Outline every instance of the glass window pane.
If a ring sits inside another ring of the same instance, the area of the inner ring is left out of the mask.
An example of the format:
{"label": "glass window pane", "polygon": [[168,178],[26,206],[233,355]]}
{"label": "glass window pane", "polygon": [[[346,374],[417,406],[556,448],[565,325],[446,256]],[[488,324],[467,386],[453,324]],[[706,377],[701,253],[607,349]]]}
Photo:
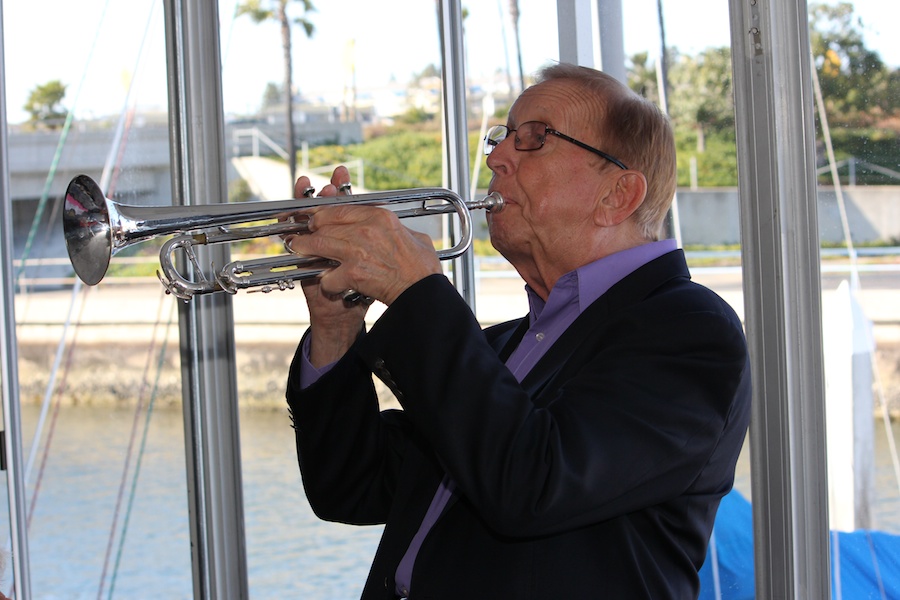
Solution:
{"label": "glass window pane", "polygon": [[66,252],[61,225],[62,200],[70,178],[87,173],[118,203],[167,205],[171,203],[163,13],[160,2],[139,0],[127,3],[86,2],[41,4],[5,3],[3,8],[11,183],[14,218],[14,252],[18,264],[16,305],[32,594],[36,597],[142,596],[147,589],[182,598],[192,591],[177,326],[173,302],[151,278],[159,263],[153,247],[122,250],[101,285],[91,288],[76,285]]}
{"label": "glass window pane", "polygon": [[860,1],[851,3],[810,4],[810,34],[815,71],[818,185],[826,380],[829,499],[833,580],[845,597],[877,595],[880,589],[897,590],[885,564],[897,552],[900,529],[900,465],[897,455],[898,430],[896,420],[900,390],[897,367],[900,347],[896,298],[900,289],[900,224],[895,200],[900,180],[900,128],[896,123],[900,102],[900,52],[886,20],[897,16],[893,6]]}

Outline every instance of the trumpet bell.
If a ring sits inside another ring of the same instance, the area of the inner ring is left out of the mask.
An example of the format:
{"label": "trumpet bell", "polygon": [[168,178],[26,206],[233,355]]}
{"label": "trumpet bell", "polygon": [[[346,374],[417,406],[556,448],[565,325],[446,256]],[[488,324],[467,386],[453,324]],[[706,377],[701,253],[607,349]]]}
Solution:
{"label": "trumpet bell", "polygon": [[71,263],[78,277],[87,285],[96,285],[104,276],[108,268],[113,251],[112,230],[108,204],[101,189],[90,177],[80,175],[71,180],[67,188],[63,214],[63,226],[66,245]]}

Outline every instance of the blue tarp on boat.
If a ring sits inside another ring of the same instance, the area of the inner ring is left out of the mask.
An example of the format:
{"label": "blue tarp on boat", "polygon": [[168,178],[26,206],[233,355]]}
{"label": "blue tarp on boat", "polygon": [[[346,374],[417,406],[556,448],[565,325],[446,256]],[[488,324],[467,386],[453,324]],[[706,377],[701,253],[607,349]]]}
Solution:
{"label": "blue tarp on boat", "polygon": [[[832,532],[831,541],[832,576],[832,597],[856,600],[871,599],[900,599],[900,536],[869,530],[859,530],[852,532]],[[752,517],[751,504],[735,489],[723,499],[718,512],[714,531],[706,561],[700,573],[701,583],[700,600],[754,600],[754,587]]]}

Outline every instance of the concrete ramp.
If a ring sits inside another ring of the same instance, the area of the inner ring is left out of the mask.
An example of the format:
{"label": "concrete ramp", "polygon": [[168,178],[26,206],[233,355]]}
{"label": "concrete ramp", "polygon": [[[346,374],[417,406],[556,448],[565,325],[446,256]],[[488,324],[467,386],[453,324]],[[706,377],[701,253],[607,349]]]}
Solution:
{"label": "concrete ramp", "polygon": [[[281,200],[291,198],[293,185],[290,178],[288,165],[283,161],[265,157],[247,156],[231,158],[231,163],[241,178],[247,182],[252,193],[260,200]],[[318,191],[330,182],[330,172],[328,177],[316,174],[304,173],[298,171],[298,175],[305,175],[309,177],[313,186]],[[362,193],[365,191],[354,188],[353,193]]]}

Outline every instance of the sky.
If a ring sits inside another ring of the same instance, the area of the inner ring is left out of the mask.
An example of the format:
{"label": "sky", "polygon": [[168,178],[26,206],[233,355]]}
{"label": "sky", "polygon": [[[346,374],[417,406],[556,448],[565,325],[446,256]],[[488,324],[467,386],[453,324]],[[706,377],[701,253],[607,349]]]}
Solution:
{"label": "sky", "polygon": [[[0,0],[4,25],[5,87],[9,123],[19,123],[28,117],[22,107],[34,86],[58,79],[68,86],[65,107],[74,108],[78,117],[117,114],[132,100],[145,109],[166,107],[166,84],[162,1],[153,0]],[[307,39],[298,28],[294,29],[294,82],[305,95],[357,85],[357,89],[379,86],[392,79],[404,84],[429,64],[440,62],[434,2],[415,0],[313,0],[317,10],[307,16],[317,27],[312,39]],[[279,30],[274,23],[255,24],[247,17],[233,18],[239,0],[219,0],[223,54],[223,94],[226,113],[252,113],[260,104],[266,83],[282,81],[283,68]],[[513,37],[509,30],[508,0],[462,0],[466,9],[467,71],[471,78],[485,77],[508,68],[518,77]],[[687,54],[730,43],[727,0],[663,0],[667,44]],[[556,3],[551,0],[519,0],[523,38],[523,64],[526,74],[557,58]],[[867,45],[892,67],[900,67],[900,38],[888,28],[900,21],[900,4],[881,0],[855,0],[854,5],[863,22]],[[660,44],[655,0],[623,0],[625,55],[648,50],[654,56]]]}

